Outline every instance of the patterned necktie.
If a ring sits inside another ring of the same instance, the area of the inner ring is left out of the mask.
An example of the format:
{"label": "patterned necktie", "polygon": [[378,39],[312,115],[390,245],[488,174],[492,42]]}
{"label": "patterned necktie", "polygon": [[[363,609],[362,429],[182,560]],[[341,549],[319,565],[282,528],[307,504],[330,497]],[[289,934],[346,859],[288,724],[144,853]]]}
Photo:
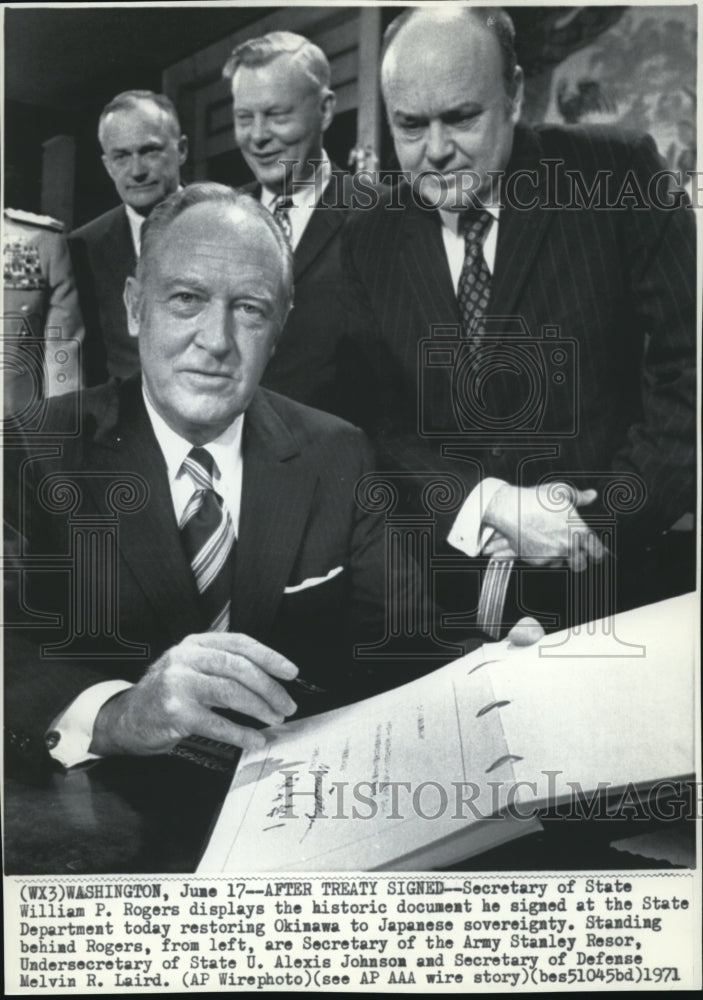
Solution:
{"label": "patterned necktie", "polygon": [[[476,364],[480,365],[481,353],[478,343],[484,331],[481,321],[486,317],[491,291],[491,275],[483,254],[483,244],[493,217],[484,209],[473,208],[461,214],[458,231],[464,236],[465,248],[465,257],[458,285],[458,300],[462,325],[465,333],[473,343],[473,357]],[[493,639],[498,639],[502,630],[502,622],[507,589],[514,560],[494,557],[489,560],[484,572],[477,611],[477,624]]]}
{"label": "patterned necktie", "polygon": [[191,564],[203,607],[209,623],[207,631],[227,631],[229,627],[232,574],[232,564],[231,555],[235,541],[235,533],[230,515],[220,496],[213,489],[213,459],[209,452],[202,448],[192,448],[181,466],[189,475],[196,488],[183,513],[179,527],[185,550]]}
{"label": "patterned necktie", "polygon": [[282,195],[277,198],[274,210],[273,215],[287,238],[289,244],[292,249],[292,227],[290,217],[290,210],[293,206],[292,198]]}
{"label": "patterned necktie", "polygon": [[[464,236],[465,250],[465,257],[458,285],[458,301],[463,328],[467,335],[471,330],[473,321],[479,317],[485,317],[490,297],[491,274],[485,261],[483,253],[483,243],[493,218],[486,209],[471,209],[461,214],[459,224],[459,232]],[[483,331],[475,327],[473,332],[478,335]]]}

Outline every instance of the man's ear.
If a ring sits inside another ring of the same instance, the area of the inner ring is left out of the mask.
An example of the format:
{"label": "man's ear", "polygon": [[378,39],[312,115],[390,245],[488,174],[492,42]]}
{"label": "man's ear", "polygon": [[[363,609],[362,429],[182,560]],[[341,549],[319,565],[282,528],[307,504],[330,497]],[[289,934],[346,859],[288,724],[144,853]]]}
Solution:
{"label": "man's ear", "polygon": [[290,301],[286,308],[285,313],[280,322],[280,328],[277,336],[272,343],[269,359],[272,358],[276,351],[283,332],[283,329],[294,306],[294,301],[292,295]]}
{"label": "man's ear", "polygon": [[126,279],[123,296],[127,313],[128,327],[130,336],[135,337],[139,336],[140,320],[141,286],[135,277],[130,276]]}
{"label": "man's ear", "polygon": [[514,76],[514,95],[511,101],[511,108],[510,117],[514,125],[520,118],[524,95],[524,76],[522,68],[516,65]]}
{"label": "man's ear", "polygon": [[321,131],[324,132],[331,124],[333,120],[336,106],[336,94],[332,91],[326,91],[322,98],[321,105]]}
{"label": "man's ear", "polygon": [[188,154],[188,139],[186,135],[181,135],[178,140],[179,164],[182,165],[186,161]]}
{"label": "man's ear", "polygon": [[107,155],[103,154],[101,158],[104,166],[109,177],[114,181],[114,176],[112,168],[111,163]]}

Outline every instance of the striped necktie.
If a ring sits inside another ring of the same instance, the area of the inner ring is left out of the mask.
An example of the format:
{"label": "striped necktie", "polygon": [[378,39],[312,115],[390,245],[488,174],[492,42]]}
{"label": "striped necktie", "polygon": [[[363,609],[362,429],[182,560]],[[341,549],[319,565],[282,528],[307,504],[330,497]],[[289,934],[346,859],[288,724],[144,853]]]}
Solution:
{"label": "striped necktie", "polygon": [[293,208],[293,200],[288,196],[280,195],[276,200],[273,215],[284,233],[292,250],[292,226],[290,218],[290,209]]}
{"label": "striped necktie", "polygon": [[196,488],[184,511],[179,526],[184,547],[189,558],[208,623],[208,631],[225,631],[229,630],[232,577],[232,552],[236,538],[230,515],[221,498],[213,489],[213,457],[204,448],[192,448],[182,465]]}

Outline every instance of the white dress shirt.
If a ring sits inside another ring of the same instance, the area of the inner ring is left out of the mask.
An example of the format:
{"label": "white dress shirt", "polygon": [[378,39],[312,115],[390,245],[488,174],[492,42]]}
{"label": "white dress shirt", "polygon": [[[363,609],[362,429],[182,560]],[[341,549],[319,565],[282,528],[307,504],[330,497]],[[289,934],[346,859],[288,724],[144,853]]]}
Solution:
{"label": "white dress shirt", "polygon": [[136,258],[139,259],[141,242],[141,229],[145,221],[145,217],[141,215],[130,206],[125,203],[125,208],[134,247]]}
{"label": "white dress shirt", "polygon": [[[127,681],[117,679],[98,683],[84,690],[53,723],[49,730],[59,736],[56,746],[50,750],[51,756],[67,768],[99,758],[89,752],[95,720],[105,702],[132,685]],[[213,483],[215,491],[220,495],[231,516],[235,534],[238,533],[242,482],[242,435],[244,416],[242,413],[219,437],[204,446],[214,459]],[[178,523],[195,489],[192,478],[180,468],[193,445],[171,429],[157,412],[144,393],[144,401],[155,436],[166,461],[168,478],[175,516]]]}
{"label": "white dress shirt", "polygon": [[[291,226],[291,248],[295,250],[311,217],[314,210],[331,178],[332,173],[331,162],[323,149],[320,163],[315,170],[314,178],[304,182],[297,182],[291,195],[292,205],[288,213]],[[279,195],[263,186],[260,198],[262,204],[273,214]]]}
{"label": "white dress shirt", "polygon": [[[460,509],[447,538],[449,544],[472,557],[477,557],[494,533],[492,528],[481,528],[483,515],[494,494],[505,482],[499,479],[488,477],[478,483]],[[454,288],[458,295],[459,281],[465,258],[465,242],[463,234],[459,232],[460,213],[440,210],[442,236]],[[494,271],[500,210],[500,206],[486,206],[486,210],[494,219],[484,238],[483,247],[483,257],[490,274]]]}
{"label": "white dress shirt", "polygon": [[[136,258],[139,259],[141,246],[141,231],[146,217],[140,214],[128,204],[124,203],[125,208],[128,221]],[[182,190],[182,186],[178,186],[178,191]]]}

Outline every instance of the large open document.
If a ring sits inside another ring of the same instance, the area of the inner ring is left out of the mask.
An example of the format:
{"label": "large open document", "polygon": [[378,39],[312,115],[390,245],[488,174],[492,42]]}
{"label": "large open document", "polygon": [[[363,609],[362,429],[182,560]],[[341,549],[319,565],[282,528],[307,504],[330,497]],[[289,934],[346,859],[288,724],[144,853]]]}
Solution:
{"label": "large open document", "polygon": [[694,773],[694,667],[697,647],[696,595],[687,595],[548,637],[532,647],[515,647],[507,641],[489,644],[419,680],[342,709],[268,729],[266,748],[243,755],[198,870],[240,872],[440,868],[539,828],[533,812],[580,792],[612,792],[634,785],[644,788],[662,779],[686,777]]}

